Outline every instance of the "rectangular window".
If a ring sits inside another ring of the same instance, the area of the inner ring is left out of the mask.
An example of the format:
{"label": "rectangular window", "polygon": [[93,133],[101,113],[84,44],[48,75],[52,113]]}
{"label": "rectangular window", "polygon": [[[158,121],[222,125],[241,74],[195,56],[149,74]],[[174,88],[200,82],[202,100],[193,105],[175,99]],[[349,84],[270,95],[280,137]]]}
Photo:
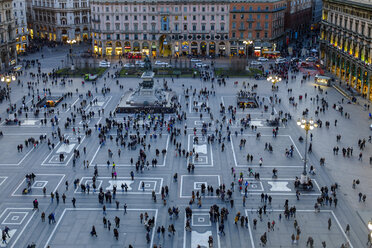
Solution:
{"label": "rectangular window", "polygon": [[175,7],[175,12],[178,12],[178,7]]}
{"label": "rectangular window", "polygon": [[225,26],[224,23],[219,24],[221,25],[221,31],[224,31],[225,30]]}
{"label": "rectangular window", "polygon": [[261,15],[259,14],[257,14],[257,19],[259,20]]}
{"label": "rectangular window", "polygon": [[144,15],[143,18],[144,21],[146,21],[146,15]]}
{"label": "rectangular window", "polygon": [[108,21],[110,20],[110,19],[108,15],[106,17],[107,22]]}
{"label": "rectangular window", "polygon": [[196,25],[194,23],[193,27],[193,31],[196,31]]}
{"label": "rectangular window", "polygon": [[215,19],[214,20],[215,16],[213,15],[211,15],[211,20],[214,21]]}
{"label": "rectangular window", "polygon": [[232,33],[232,38],[235,38],[235,32]]}
{"label": "rectangular window", "polygon": [[240,18],[243,19],[244,19],[244,14],[241,14]]}
{"label": "rectangular window", "polygon": [[215,28],[214,24],[211,24],[211,31],[214,31],[215,29]]}
{"label": "rectangular window", "polygon": [[268,29],[269,27],[268,22],[265,22],[265,29]]}
{"label": "rectangular window", "polygon": [[240,34],[240,38],[243,39],[244,37],[244,33],[242,31]]}
{"label": "rectangular window", "polygon": [[196,12],[196,7],[193,7],[193,12]]}
{"label": "rectangular window", "polygon": [[269,33],[265,32],[264,37],[267,38],[268,38],[268,34]]}
{"label": "rectangular window", "polygon": [[224,21],[224,15],[221,15],[221,21]]}
{"label": "rectangular window", "polygon": [[193,15],[193,21],[196,21],[196,17],[197,16]]}
{"label": "rectangular window", "polygon": [[119,16],[116,16],[116,21],[119,21]]}
{"label": "rectangular window", "polygon": [[134,20],[137,21],[137,17],[138,16],[134,15]]}
{"label": "rectangular window", "polygon": [[129,16],[125,15],[125,20],[128,21],[128,17]]}
{"label": "rectangular window", "polygon": [[120,34],[116,34],[116,39],[119,40],[120,40]]}
{"label": "rectangular window", "polygon": [[232,28],[235,29],[236,27],[236,23],[234,21],[232,24]]}
{"label": "rectangular window", "polygon": [[236,19],[236,15],[234,13],[232,16],[233,21],[234,20]]}
{"label": "rectangular window", "polygon": [[202,31],[205,31],[206,30],[205,25],[206,24],[202,24]]}
{"label": "rectangular window", "polygon": [[187,24],[184,24],[184,30],[187,31]]}
{"label": "rectangular window", "polygon": [[120,25],[121,24],[117,23],[115,25],[116,30],[120,30]]}
{"label": "rectangular window", "polygon": [[203,15],[202,18],[203,21],[205,21],[205,15]]}
{"label": "rectangular window", "polygon": [[184,7],[184,12],[187,12],[187,7]]}
{"label": "rectangular window", "polygon": [[267,13],[265,16],[266,21],[267,20],[269,19],[269,15]]}
{"label": "rectangular window", "polygon": [[256,34],[256,38],[260,38],[260,33],[258,31]]}

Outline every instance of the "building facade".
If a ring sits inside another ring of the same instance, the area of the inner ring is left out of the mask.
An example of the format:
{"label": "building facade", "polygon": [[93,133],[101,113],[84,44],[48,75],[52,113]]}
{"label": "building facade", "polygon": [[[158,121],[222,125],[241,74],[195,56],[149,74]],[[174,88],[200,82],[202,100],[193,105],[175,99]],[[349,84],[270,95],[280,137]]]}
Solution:
{"label": "building facade", "polygon": [[329,71],[339,78],[339,80],[357,91],[370,100],[372,100],[372,70],[371,66],[372,58],[372,5],[366,1],[336,0],[325,0],[323,3],[323,12],[321,26],[321,37],[320,56],[323,63]]}
{"label": "building facade", "polygon": [[4,0],[0,2],[0,72],[3,72],[16,63],[16,51],[15,44],[16,39],[15,34],[15,22],[13,14],[12,4],[12,0]]}
{"label": "building facade", "polygon": [[266,0],[264,1],[234,1],[230,3],[230,14],[229,19],[230,55],[247,55],[251,56],[253,53],[257,56],[261,56],[264,51],[275,51],[283,45],[284,25],[284,21],[286,6],[286,0]]}
{"label": "building facade", "polygon": [[174,57],[190,55],[221,56],[228,55],[229,47],[229,5],[227,1],[223,0],[208,0],[177,2],[179,1],[158,1],[154,4],[152,1],[96,0],[91,0],[92,32],[93,52],[100,55],[122,55],[139,52],[155,57]]}
{"label": "building facade", "polygon": [[287,0],[287,6],[285,20],[286,39],[287,45],[291,41],[297,40],[301,36],[311,30],[312,18],[312,0],[300,0],[302,1],[294,0]]}
{"label": "building facade", "polygon": [[28,45],[28,37],[29,33],[28,32],[27,22],[26,9],[26,4],[25,0],[13,0],[13,9],[15,21],[16,47],[17,54],[25,52]]}
{"label": "building facade", "polygon": [[90,37],[90,13],[89,0],[32,0],[32,24],[29,29],[31,37],[36,37],[53,41],[61,41],[65,42],[69,39],[74,39],[78,41],[88,40]]}
{"label": "building facade", "polygon": [[312,7],[312,24],[316,24],[314,26],[320,25],[322,14],[322,8],[323,0],[313,0]]}

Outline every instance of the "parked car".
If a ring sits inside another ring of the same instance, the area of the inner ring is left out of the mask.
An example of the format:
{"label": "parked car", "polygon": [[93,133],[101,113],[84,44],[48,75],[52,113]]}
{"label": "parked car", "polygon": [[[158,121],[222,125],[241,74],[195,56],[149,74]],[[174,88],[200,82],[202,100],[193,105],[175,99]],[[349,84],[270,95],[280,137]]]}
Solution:
{"label": "parked car", "polygon": [[251,64],[253,66],[260,66],[263,64],[260,62],[256,61],[252,61]]}
{"label": "parked car", "polygon": [[201,60],[199,59],[193,58],[189,61],[194,62],[201,62]]}
{"label": "parked car", "polygon": [[284,58],[277,58],[275,62],[277,64],[279,64],[287,62],[288,61]]}
{"label": "parked car", "polygon": [[268,61],[268,58],[263,57],[259,57],[257,60],[257,61],[264,62]]}
{"label": "parked car", "polygon": [[307,59],[306,57],[306,62],[316,62],[317,60],[317,58],[315,57],[308,57]]}
{"label": "parked car", "polygon": [[99,67],[103,67],[108,68],[110,67],[111,63],[106,61],[100,61],[99,66]]}
{"label": "parked car", "polygon": [[167,63],[165,62],[159,61],[155,61],[156,62],[153,64],[157,65],[163,65]]}
{"label": "parked car", "polygon": [[127,63],[126,65],[125,63],[123,67],[126,68],[133,68],[136,66],[133,64]]}

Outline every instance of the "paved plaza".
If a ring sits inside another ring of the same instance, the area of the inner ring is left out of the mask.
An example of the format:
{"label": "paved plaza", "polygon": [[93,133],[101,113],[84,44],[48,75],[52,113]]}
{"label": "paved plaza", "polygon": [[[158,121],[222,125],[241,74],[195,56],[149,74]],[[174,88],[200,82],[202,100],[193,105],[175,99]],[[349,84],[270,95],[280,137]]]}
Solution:
{"label": "paved plaza", "polygon": [[[114,60],[110,69],[94,84],[76,78],[62,86],[60,77],[55,85],[50,78],[45,83],[43,78],[31,77],[30,73],[37,73],[37,66],[26,69],[19,78],[20,82],[11,84],[11,101],[18,107],[29,107],[19,115],[20,125],[5,125],[9,100],[0,104],[0,130],[3,134],[0,138],[0,229],[9,228],[6,244],[0,242],[0,247],[26,247],[33,243],[38,247],[172,247],[192,248],[210,246],[209,237],[213,238],[213,247],[261,247],[263,234],[267,238],[266,247],[305,247],[310,236],[314,241],[314,247],[322,247],[322,241],[329,247],[367,247],[367,223],[372,212],[370,184],[372,179],[370,160],[372,146],[368,139],[370,135],[368,112],[361,104],[351,104],[332,88],[323,87],[321,93],[315,86],[312,79],[301,82],[302,74],[298,72],[296,79],[279,82],[274,108],[276,115],[288,113],[292,116],[287,122],[281,122],[276,135],[266,121],[270,116],[271,82],[244,78],[226,79],[226,85],[188,78],[174,79],[166,78],[169,87],[178,94],[180,102],[179,116],[166,114],[161,124],[162,115],[135,116],[115,113],[115,109],[125,91],[138,86],[139,78],[111,78],[117,64]],[[311,175],[314,186],[312,190],[297,189],[294,185],[295,178],[300,176],[303,170],[305,144],[298,139],[305,136],[305,132],[295,124],[305,109],[309,110],[308,116],[323,122],[322,126],[311,131],[312,152],[308,154],[308,170],[314,165],[316,175]],[[233,119],[229,106],[236,107],[236,93],[240,90],[252,90],[243,86],[243,81],[258,87],[254,90],[263,102],[258,109],[238,109]],[[32,94],[43,96],[43,89],[50,89],[52,96],[72,92],[72,96],[66,97],[51,114],[45,108],[35,117],[32,108]],[[42,73],[48,73],[60,66],[68,48],[55,50],[45,48],[43,60],[40,52],[21,59],[39,59]],[[324,187],[328,188],[327,201],[316,212],[314,206],[318,199],[324,196]],[[329,105],[315,117],[315,110],[320,108],[322,97]],[[350,120],[333,108],[334,104],[343,107],[343,111],[350,114]],[[353,156],[343,156],[341,149],[353,146]],[[109,120],[126,125],[121,133],[116,125],[108,127]],[[241,120],[251,116],[251,126],[243,128]],[[358,139],[367,139],[366,146],[362,151],[358,146]],[[141,141],[132,146],[128,145],[132,135]],[[142,167],[138,161],[143,152],[146,156]],[[278,178],[272,178],[273,168],[278,169]],[[351,182],[359,178],[360,182],[354,189]],[[87,119],[81,115],[93,112],[94,116]],[[337,156],[333,151],[335,145],[341,148]],[[366,200],[359,201],[359,192],[366,196]],[[218,208],[218,218],[214,216],[212,208]],[[325,165],[321,167],[319,160],[325,157]],[[332,193],[331,188],[336,182],[338,188]],[[99,200],[100,190],[107,195]],[[114,237],[113,229],[118,230],[118,239]],[[97,236],[90,235],[94,225]],[[74,119],[68,127],[64,126],[69,119]],[[25,177],[33,173],[35,177],[31,180]],[[164,79],[156,78],[157,83],[162,84]],[[220,192],[231,191],[231,197]],[[221,104],[225,105],[225,112],[221,113]],[[362,159],[357,159],[360,152],[364,153]],[[265,144],[271,146],[273,150],[265,149]],[[342,136],[340,141],[335,141],[338,134]],[[35,198],[39,209],[34,209]],[[329,129],[325,125],[326,120],[330,122]],[[286,214],[285,204],[291,211]],[[351,230],[345,233],[347,224]],[[94,96],[88,97],[89,90]],[[222,228],[220,218],[224,218]],[[249,170],[258,176],[250,175]],[[291,96],[295,102],[288,101]],[[52,121],[58,119],[58,125]]]}

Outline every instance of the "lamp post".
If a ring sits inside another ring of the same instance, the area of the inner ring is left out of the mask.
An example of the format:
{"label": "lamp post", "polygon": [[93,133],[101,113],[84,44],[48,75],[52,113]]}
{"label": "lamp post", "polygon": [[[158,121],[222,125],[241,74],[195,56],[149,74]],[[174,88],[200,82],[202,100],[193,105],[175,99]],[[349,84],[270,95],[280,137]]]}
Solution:
{"label": "lamp post", "polygon": [[9,105],[10,113],[12,113],[12,109],[14,108],[12,108],[11,99],[10,89],[9,87],[10,83],[16,80],[16,76],[14,75],[2,75],[0,78],[1,82],[5,82],[7,84],[7,88],[9,97]]}
{"label": "lamp post", "polygon": [[69,39],[68,38],[67,43],[70,44],[70,52],[69,50],[72,66],[71,64],[71,69],[74,70],[74,65],[72,55],[72,46],[74,43],[75,45],[77,41],[74,39]]}
{"label": "lamp post", "polygon": [[275,87],[276,83],[280,82],[282,79],[282,78],[276,75],[272,75],[268,77],[267,80],[268,81],[272,83],[272,94],[273,92],[272,99],[272,110],[271,115],[270,117],[272,121],[274,118],[274,95]]}
{"label": "lamp post", "polygon": [[313,130],[317,125],[313,120],[311,117],[310,121],[303,117],[302,119],[298,119],[297,121],[297,125],[304,129],[306,134],[305,139],[305,152],[304,163],[303,172],[301,176],[300,183],[303,184],[307,183],[308,182],[308,178],[306,169],[307,165],[307,152],[308,132],[309,130]]}
{"label": "lamp post", "polygon": [[249,65],[248,58],[248,49],[249,45],[250,45],[254,42],[251,40],[245,40],[244,39],[243,44],[245,44],[246,48],[246,53],[247,61],[247,65]]}

